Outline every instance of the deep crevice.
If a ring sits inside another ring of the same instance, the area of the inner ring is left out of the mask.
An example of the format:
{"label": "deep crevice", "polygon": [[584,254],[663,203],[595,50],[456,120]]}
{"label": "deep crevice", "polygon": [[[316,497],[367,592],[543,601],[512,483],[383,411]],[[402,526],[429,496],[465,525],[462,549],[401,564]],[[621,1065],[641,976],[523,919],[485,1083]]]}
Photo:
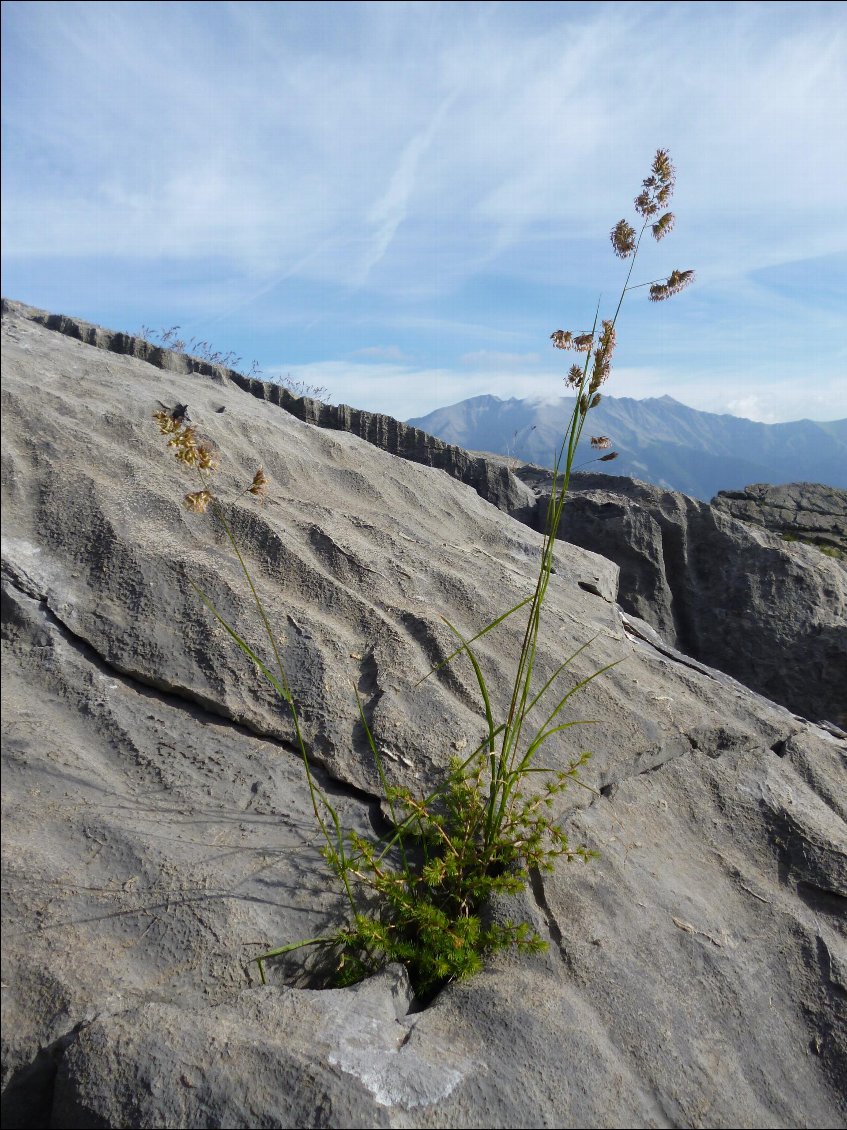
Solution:
{"label": "deep crevice", "polygon": [[840,921],[847,920],[847,896],[833,890],[820,887],[806,880],[802,880],[797,883],[796,889],[798,895],[812,910],[836,917]]}
{"label": "deep crevice", "polygon": [[569,965],[569,959],[564,944],[563,934],[554,914],[551,909],[547,900],[542,877],[537,867],[531,867],[529,871],[530,887],[535,901],[543,917],[549,935],[564,962]]}
{"label": "deep crevice", "polygon": [[5,1130],[49,1130],[52,1123],[52,1112],[56,1077],[60,1061],[65,1051],[73,1042],[87,1022],[81,1021],[69,1031],[40,1049],[30,1062],[22,1065],[12,1073],[0,1099],[0,1119]]}

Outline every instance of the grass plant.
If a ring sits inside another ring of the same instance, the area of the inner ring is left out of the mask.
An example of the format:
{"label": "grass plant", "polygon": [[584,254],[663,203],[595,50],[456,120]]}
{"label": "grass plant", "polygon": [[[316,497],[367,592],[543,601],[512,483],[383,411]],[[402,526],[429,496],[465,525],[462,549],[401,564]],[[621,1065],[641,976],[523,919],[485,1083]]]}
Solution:
{"label": "grass plant", "polygon": [[[223,352],[217,350],[206,340],[180,337],[181,326],[175,325],[166,329],[155,330],[143,324],[140,329],[132,335],[157,348],[190,355],[208,363],[238,371],[244,359],[233,351]],[[329,403],[329,389],[325,386],[313,385],[301,378],[293,377],[289,371],[285,376],[280,375],[270,378],[298,398],[307,397]],[[260,379],[264,376],[258,361],[254,359],[245,375],[250,378]]]}
{"label": "grass plant", "polygon": [[[600,319],[599,306],[590,329],[553,332],[553,346],[583,355],[564,378],[576,399],[555,460],[539,566],[531,593],[468,639],[447,620],[457,647],[436,669],[461,658],[470,663],[478,686],[485,729],[484,739],[466,758],[453,758],[440,786],[423,798],[407,788],[389,786],[382,759],[359,699],[359,712],[390,814],[392,830],[383,838],[368,839],[344,830],[336,810],[314,778],[294,699],[272,627],[222,504],[211,487],[217,456],[180,411],[163,409],[154,415],[176,458],[199,476],[199,489],[185,495],[185,505],[194,512],[212,511],[237,556],[272,651],[265,661],[222,616],[201,589],[196,592],[236,644],[276,690],[291,714],[315,817],[323,838],[323,858],[338,880],[349,909],[348,922],[328,935],[295,941],[262,954],[256,959],[263,982],[266,962],[305,946],[321,946],[331,955],[335,984],[354,983],[391,960],[404,963],[419,998],[428,1000],[446,983],[475,973],[490,953],[508,946],[531,952],[546,944],[527,922],[491,922],[482,912],[492,895],[522,891],[534,871],[550,870],[557,860],[589,859],[591,851],[570,844],[564,830],[550,814],[554,798],[578,777],[590,754],[581,751],[564,770],[553,771],[540,765],[539,756],[548,740],[585,721],[564,716],[571,698],[609,668],[605,666],[561,693],[560,680],[587,643],[563,661],[549,678],[537,677],[536,662],[545,599],[554,564],[554,552],[578,444],[590,412],[599,402],[611,369],[618,318],[646,229],[659,241],[673,229],[674,217],[665,209],[673,191],[675,172],[667,151],[659,150],[635,203],[640,232],[622,219],[610,233],[614,254],[631,262],[612,317]],[[520,614],[526,619],[508,701],[495,706],[474,644],[508,618]],[[677,293],[692,280],[693,271],[677,271],[649,284],[651,301],[660,301]],[[268,485],[261,467],[241,494],[262,497]],[[606,436],[590,437],[593,450],[606,452],[612,443]]]}

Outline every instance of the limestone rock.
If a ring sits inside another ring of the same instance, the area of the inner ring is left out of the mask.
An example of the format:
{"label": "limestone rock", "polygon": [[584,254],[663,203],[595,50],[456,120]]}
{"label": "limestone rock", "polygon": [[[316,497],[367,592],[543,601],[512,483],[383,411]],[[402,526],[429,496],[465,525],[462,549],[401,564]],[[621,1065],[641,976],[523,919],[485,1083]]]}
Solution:
{"label": "limestone rock", "polygon": [[[441,614],[471,634],[532,590],[542,538],[449,474],[394,457],[344,431],[320,429],[244,392],[225,371],[154,364],[106,337],[61,334],[9,303],[3,321],[3,1123],[10,1127],[389,1126],[393,1127],[846,1125],[845,741],[656,640],[613,602],[617,568],[592,552],[561,543],[535,662],[542,677],[571,655],[566,687],[615,662],[571,700],[573,726],[545,745],[544,765],[562,769],[585,747],[593,751],[583,783],[558,799],[557,816],[601,858],[538,875],[509,912],[531,920],[551,945],[535,960],[505,952],[478,977],[448,988],[421,1010],[395,968],[353,989],[317,992],[315,962],[301,954],[268,966],[269,985],[260,985],[254,958],[269,947],[328,933],[345,922],[345,902],[326,874],[289,714],[196,596],[195,584],[264,656],[263,635],[231,546],[209,519],[180,505],[193,482],[168,454],[151,417],[160,402],[183,404],[221,454],[218,490],[233,499],[262,464],[270,482],[265,506],[243,496],[226,507],[289,671],[316,776],[345,825],[366,834],[383,828],[381,787],[357,716],[356,687],[393,781],[423,792],[441,777],[451,756],[485,732],[473,671],[455,663],[415,686],[454,646]],[[496,709],[503,708],[523,627],[516,615],[478,642]]]}
{"label": "limestone rock", "polygon": [[[711,506],[681,494],[622,477],[576,474],[564,516],[560,535],[568,541],[608,557],[620,567],[619,602],[626,611],[650,623],[670,645],[713,667],[721,669],[748,686],[804,716],[847,726],[847,568],[844,563],[800,542],[786,542],[780,535],[728,514],[726,506]],[[770,498],[816,499],[835,516],[829,528],[837,527],[837,492],[805,488],[769,492]],[[538,516],[545,514],[549,473],[530,468],[520,472],[539,494]]]}
{"label": "limestone rock", "polygon": [[789,541],[803,541],[847,557],[847,491],[819,484],[802,482],[775,486],[767,484],[753,484],[740,491],[722,491],[711,501],[713,506],[745,522],[765,528]]}

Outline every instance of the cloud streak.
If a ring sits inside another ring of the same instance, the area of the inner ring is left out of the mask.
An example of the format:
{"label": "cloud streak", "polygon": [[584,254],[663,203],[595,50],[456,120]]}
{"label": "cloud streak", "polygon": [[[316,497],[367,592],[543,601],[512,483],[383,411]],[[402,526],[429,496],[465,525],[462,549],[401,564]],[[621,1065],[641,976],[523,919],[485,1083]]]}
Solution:
{"label": "cloud streak", "polygon": [[[832,265],[847,258],[847,217],[842,206],[847,160],[840,109],[847,101],[847,30],[840,5],[427,4],[95,3],[11,3],[3,6],[4,249],[7,284],[31,302],[56,293],[58,277],[78,280],[64,304],[70,311],[84,295],[128,289],[119,311],[105,303],[79,313],[107,321],[137,303],[130,319],[141,323],[162,294],[178,294],[188,316],[245,331],[239,318],[305,327],[294,353],[312,349],[311,362],[338,360],[375,341],[390,340],[427,373],[461,373],[476,388],[475,367],[460,359],[499,349],[520,355],[539,351],[550,331],[619,286],[620,266],[604,249],[608,230],[629,205],[657,145],[669,147],[680,171],[673,242],[644,256],[646,278],[670,266],[697,267],[700,288],[683,313],[661,321],[663,340],[673,351],[682,328],[697,345],[692,370],[716,364],[715,326],[745,372],[768,359],[774,381],[787,381],[797,353],[785,337],[818,334],[812,354],[827,380],[846,373],[833,334],[841,276]],[[636,369],[666,369],[650,355],[646,314],[628,315]],[[318,324],[338,329],[321,354],[307,329]],[[785,284],[813,262],[802,287]],[[680,399],[688,376],[675,373]]]}

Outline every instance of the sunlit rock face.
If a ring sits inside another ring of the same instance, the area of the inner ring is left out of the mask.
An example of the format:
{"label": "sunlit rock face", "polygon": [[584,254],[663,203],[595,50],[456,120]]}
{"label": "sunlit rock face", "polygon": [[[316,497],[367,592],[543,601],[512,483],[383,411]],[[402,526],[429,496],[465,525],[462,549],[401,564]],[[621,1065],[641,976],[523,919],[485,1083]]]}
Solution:
{"label": "sunlit rock face", "polygon": [[[321,935],[345,922],[346,904],[326,872],[289,713],[197,596],[195,585],[263,656],[265,638],[236,556],[209,516],[190,513],[180,501],[196,482],[170,455],[151,415],[179,403],[220,454],[219,491],[288,670],[315,774],[346,826],[366,835],[385,827],[381,786],[358,715],[357,690],[392,781],[424,793],[440,780],[452,754],[479,741],[486,728],[472,669],[458,662],[416,685],[454,646],[442,615],[471,635],[532,591],[542,538],[447,471],[399,458],[348,432],[317,427],[242,389],[226,371],[171,355],[145,355],[144,345],[65,318],[61,326],[9,302],[3,316],[3,1122],[10,1126],[706,1126],[845,1125],[845,1098],[845,741],[671,646],[616,603],[618,566],[565,541],[558,550],[536,660],[542,680],[585,644],[563,676],[569,686],[616,662],[571,699],[570,720],[592,720],[559,732],[544,746],[543,765],[562,769],[584,748],[593,751],[582,782],[556,801],[570,838],[600,854],[533,877],[525,895],[489,913],[528,919],[550,943],[535,959],[504,952],[478,977],[449,987],[420,1010],[397,966],[353,989],[318,991],[315,968],[302,955],[268,967],[269,985],[260,985],[254,958],[268,948]],[[496,712],[504,711],[523,627],[516,615],[478,642]],[[269,479],[266,503],[241,495],[260,465]]]}

